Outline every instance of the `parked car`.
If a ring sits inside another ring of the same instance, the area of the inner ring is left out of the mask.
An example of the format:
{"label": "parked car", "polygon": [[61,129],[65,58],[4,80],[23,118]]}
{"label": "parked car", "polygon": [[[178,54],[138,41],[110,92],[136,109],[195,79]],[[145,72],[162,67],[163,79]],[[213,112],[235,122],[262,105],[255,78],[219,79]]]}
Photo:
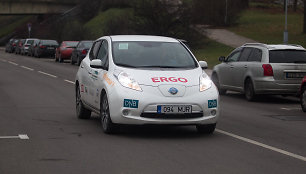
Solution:
{"label": "parked car", "polygon": [[27,55],[30,56],[34,57],[34,52],[36,47],[37,47],[40,40],[41,39],[34,39],[34,40],[29,46]]}
{"label": "parked car", "polygon": [[71,57],[71,64],[75,64],[75,63],[79,66],[81,62],[85,57],[86,56],[88,51],[91,47],[93,43],[93,41],[80,41],[76,47],[72,52]]}
{"label": "parked car", "polygon": [[198,62],[186,45],[177,39],[165,37],[151,36],[108,36],[102,37],[95,41],[90,51],[83,60],[77,73],[75,82],[76,104],[76,113],[78,118],[85,119],[89,119],[92,111],[100,114],[102,128],[105,133],[113,133],[119,124],[135,124],[140,125],[151,124],[184,125],[195,125],[199,133],[213,133],[220,113],[219,96],[217,89],[203,69],[207,68],[207,63],[203,61]]}
{"label": "parked car", "polygon": [[305,76],[302,81],[300,89],[301,94],[300,97],[301,106],[303,111],[306,112],[306,76]]}
{"label": "parked car", "polygon": [[26,39],[26,40],[24,44],[21,48],[21,54],[24,55],[28,55],[29,47],[34,41],[35,40],[37,39],[34,38],[30,38]]}
{"label": "parked car", "polygon": [[15,50],[15,54],[20,54],[21,53],[21,49],[24,43],[25,43],[25,39],[20,39],[17,45]]}
{"label": "parked car", "polygon": [[69,59],[69,60],[71,59],[71,55],[73,50],[77,45],[80,42],[78,41],[64,41],[59,45],[61,46],[56,49],[55,58],[56,63],[57,61],[62,62],[66,59],[66,60]]}
{"label": "parked car", "polygon": [[58,42],[55,40],[40,40],[37,47],[34,50],[34,56],[39,58],[42,57],[53,57],[55,53],[55,51],[58,46]]}
{"label": "parked car", "polygon": [[244,93],[247,100],[254,100],[258,94],[269,94],[294,95],[298,94],[301,79],[306,75],[306,50],[302,46],[294,45],[269,45],[257,43],[249,43],[235,49],[227,58],[221,56],[219,59],[222,63],[215,66],[212,73],[212,79],[218,88],[220,94],[224,94],[228,90],[238,91]]}
{"label": "parked car", "polygon": [[6,52],[10,53],[12,49],[12,45],[14,41],[14,39],[10,39],[7,43],[5,48],[5,52]]}
{"label": "parked car", "polygon": [[7,52],[10,53],[14,53],[18,43],[20,39],[13,39],[11,43],[10,41],[7,46]]}

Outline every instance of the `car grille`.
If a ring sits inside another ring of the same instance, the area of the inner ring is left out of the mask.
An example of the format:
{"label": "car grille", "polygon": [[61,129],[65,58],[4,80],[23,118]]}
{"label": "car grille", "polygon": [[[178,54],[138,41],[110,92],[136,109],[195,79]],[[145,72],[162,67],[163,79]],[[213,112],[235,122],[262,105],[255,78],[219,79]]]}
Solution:
{"label": "car grille", "polygon": [[144,118],[148,118],[161,119],[183,119],[198,118],[203,117],[203,113],[202,112],[200,113],[193,113],[177,114],[166,114],[150,113],[142,113],[140,116]]}

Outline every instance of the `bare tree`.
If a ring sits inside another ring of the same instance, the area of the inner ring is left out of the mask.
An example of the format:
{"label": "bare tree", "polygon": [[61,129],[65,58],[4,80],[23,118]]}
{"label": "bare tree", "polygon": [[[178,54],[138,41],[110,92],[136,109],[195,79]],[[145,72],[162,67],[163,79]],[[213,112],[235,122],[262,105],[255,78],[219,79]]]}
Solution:
{"label": "bare tree", "polygon": [[303,33],[306,33],[306,7],[305,9],[306,5],[306,0],[304,0],[304,26]]}
{"label": "bare tree", "polygon": [[294,12],[298,11],[297,10],[297,6],[298,0],[294,0],[293,7]]}

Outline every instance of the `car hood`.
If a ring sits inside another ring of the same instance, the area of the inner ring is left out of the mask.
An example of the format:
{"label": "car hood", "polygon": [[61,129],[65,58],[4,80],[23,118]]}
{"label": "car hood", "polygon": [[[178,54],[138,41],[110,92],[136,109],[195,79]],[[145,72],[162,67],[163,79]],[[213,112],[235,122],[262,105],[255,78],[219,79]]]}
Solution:
{"label": "car hood", "polygon": [[173,85],[192,86],[199,85],[199,79],[202,74],[205,73],[201,68],[192,69],[188,70],[182,69],[144,69],[146,70],[140,69],[123,68],[119,68],[114,71],[114,75],[117,76],[122,72],[126,73],[131,77],[138,82],[139,85],[155,86],[166,85]]}

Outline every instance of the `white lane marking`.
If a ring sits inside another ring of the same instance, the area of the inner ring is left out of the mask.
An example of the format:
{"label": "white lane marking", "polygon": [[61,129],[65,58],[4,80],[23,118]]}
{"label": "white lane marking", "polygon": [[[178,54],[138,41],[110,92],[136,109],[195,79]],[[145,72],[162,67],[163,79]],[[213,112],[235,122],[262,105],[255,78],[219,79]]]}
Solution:
{"label": "white lane marking", "polygon": [[288,110],[286,111],[295,110],[301,110],[301,108],[280,108],[283,110]]}
{"label": "white lane marking", "polygon": [[34,69],[24,66],[20,66],[23,68],[28,70],[33,71]]}
{"label": "white lane marking", "polygon": [[240,140],[251,144],[255,145],[271,150],[282,154],[285,155],[301,160],[305,162],[306,162],[306,157],[289,152],[284,150],[267,145],[250,139],[233,134],[219,129],[216,129],[216,132],[218,132]]}
{"label": "white lane marking", "polygon": [[30,138],[25,134],[20,134],[17,136],[0,136],[0,139],[20,139],[25,140]]}
{"label": "white lane marking", "polygon": [[64,81],[72,84],[75,84],[75,82],[68,80],[65,79]]}
{"label": "white lane marking", "polygon": [[38,71],[38,73],[40,73],[54,78],[57,78],[57,76],[51,74],[45,73],[47,72]]}
{"label": "white lane marking", "polygon": [[14,62],[9,61],[7,62],[16,66],[18,65],[18,64]]}

